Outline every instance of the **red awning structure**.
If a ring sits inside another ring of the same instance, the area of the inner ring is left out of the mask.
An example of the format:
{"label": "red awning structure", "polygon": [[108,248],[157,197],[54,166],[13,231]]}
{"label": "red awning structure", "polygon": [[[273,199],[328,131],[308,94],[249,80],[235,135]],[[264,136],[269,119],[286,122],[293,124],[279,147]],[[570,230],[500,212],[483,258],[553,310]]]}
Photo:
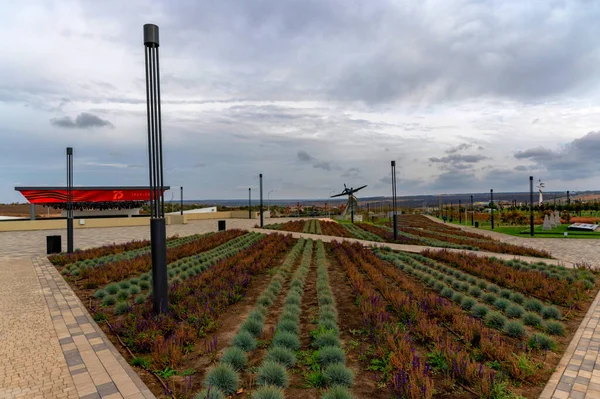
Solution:
{"label": "red awning structure", "polygon": [[[101,203],[136,201],[150,201],[150,191],[149,187],[141,187],[137,186],[129,187],[107,186],[105,187],[72,187],[73,202],[78,203],[86,203],[103,202]],[[20,192],[31,204],[58,204],[67,202],[67,187],[15,187],[15,190]],[[171,187],[165,186],[163,193]]]}

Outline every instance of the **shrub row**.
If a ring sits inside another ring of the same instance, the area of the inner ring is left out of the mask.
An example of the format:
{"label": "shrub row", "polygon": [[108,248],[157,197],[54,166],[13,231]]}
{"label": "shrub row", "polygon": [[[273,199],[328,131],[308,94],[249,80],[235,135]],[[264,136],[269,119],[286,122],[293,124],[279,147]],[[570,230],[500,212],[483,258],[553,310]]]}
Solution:
{"label": "shrub row", "polygon": [[[150,247],[146,246],[144,247],[114,254],[111,254],[96,258],[82,260],[67,265],[61,270],[61,274],[65,275],[78,276],[86,269],[96,267],[100,267],[115,262],[132,259],[142,255],[150,253]],[[203,236],[195,235],[167,240],[167,248],[173,248],[213,234],[214,233],[209,233]]]}
{"label": "shrub row", "polygon": [[[545,306],[538,300],[534,298],[526,299],[522,294],[506,289],[501,289],[495,285],[440,264],[436,264],[436,270],[422,264],[413,259],[413,255],[406,254],[385,252],[375,248],[374,252],[381,258],[392,263],[397,267],[420,280],[426,285],[432,288],[446,298],[451,300],[461,306],[467,311],[472,311],[472,316],[484,319],[490,309],[478,302],[478,299],[495,308],[507,316],[514,319],[520,319],[528,325],[538,328],[542,327],[542,320],[536,313],[547,319],[561,320],[562,316],[559,309],[554,306]],[[505,319],[504,323],[492,325],[486,322],[488,326],[502,330],[509,335],[516,338],[521,338],[526,334],[522,324],[514,321],[507,324]],[[562,323],[550,320],[543,325],[544,329],[553,335],[564,335],[565,329]],[[423,258],[419,254],[414,257]],[[487,293],[482,292],[487,289]]]}
{"label": "shrub row", "polygon": [[378,235],[372,233],[361,228],[354,224],[345,223],[341,225],[348,230],[352,236],[358,239],[369,241],[383,242],[383,239]]}
{"label": "shrub row", "polygon": [[434,260],[442,261],[456,268],[474,276],[482,278],[502,287],[509,288],[552,303],[566,306],[570,306],[586,299],[588,295],[587,289],[583,283],[579,281],[571,283],[565,280],[558,280],[554,278],[550,278],[537,271],[529,270],[518,270],[501,262],[494,258],[480,257],[473,254],[463,253],[456,253],[445,251],[433,251],[428,250],[421,252],[425,257],[422,261],[428,265],[432,265]]}
{"label": "shrub row", "polygon": [[299,322],[305,282],[312,263],[313,241],[307,240],[302,256],[300,265],[293,274],[288,292],[275,331],[270,347],[257,371],[256,381],[259,386],[266,387],[270,386],[282,389],[289,385],[288,369],[294,366],[296,362],[295,352],[300,349],[300,326]]}
{"label": "shrub row", "polygon": [[[134,250],[150,246],[150,240],[143,240],[139,241],[136,240],[121,244],[114,244],[105,245],[100,247],[83,250],[76,250],[72,253],[61,253],[48,256],[49,261],[54,265],[59,267],[80,261],[97,258],[105,256]],[[174,239],[178,237],[173,237],[170,239]]]}
{"label": "shrub row", "polygon": [[204,381],[206,388],[205,392],[212,391],[224,395],[231,395],[238,390],[240,378],[239,373],[246,368],[248,362],[247,353],[257,348],[256,339],[262,335],[265,318],[273,302],[280,292],[283,285],[287,279],[297,258],[305,244],[305,239],[300,239],[288,254],[279,268],[275,272],[268,285],[257,299],[256,304],[232,340],[232,345],[224,350],[220,364],[208,371]]}
{"label": "shrub row", "polygon": [[[235,238],[222,245],[200,254],[178,260],[167,265],[169,284],[174,284],[187,279],[203,272],[210,267],[222,260],[235,255],[239,252],[252,246],[260,239],[264,238],[264,235],[257,233],[249,233],[243,236]],[[102,299],[102,304],[108,306],[115,301],[109,297],[114,295],[120,301],[124,301],[135,295],[135,304],[141,304],[152,291],[152,277],[151,272],[146,272],[138,276],[118,282],[111,283],[102,289],[97,290],[94,294],[94,298]],[[144,294],[139,294],[143,291],[148,291]],[[124,305],[120,305],[122,310]]]}
{"label": "shrub row", "polygon": [[570,269],[560,265],[550,265],[543,262],[530,263],[516,259],[507,261],[499,260],[499,261],[518,270],[531,270],[538,271],[548,277],[560,280],[565,279],[569,284],[579,280],[583,282],[584,286],[588,289],[592,289],[596,282],[596,276],[591,271],[587,270]]}

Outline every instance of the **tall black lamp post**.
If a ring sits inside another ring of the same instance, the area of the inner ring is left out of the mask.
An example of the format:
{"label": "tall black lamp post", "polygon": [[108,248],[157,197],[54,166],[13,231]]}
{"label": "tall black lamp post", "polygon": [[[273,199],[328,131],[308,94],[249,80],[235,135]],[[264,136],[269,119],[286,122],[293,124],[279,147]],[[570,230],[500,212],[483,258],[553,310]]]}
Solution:
{"label": "tall black lamp post", "polygon": [[530,176],[530,234],[533,238],[534,234],[534,222],[533,201],[533,176]]}
{"label": "tall black lamp post", "polygon": [[490,189],[490,199],[491,217],[491,228],[493,231],[494,227],[494,210],[493,193],[493,189]]}
{"label": "tall black lamp post", "polygon": [[260,226],[262,229],[263,225],[263,191],[262,172],[260,175],[259,173],[260,191]]}
{"label": "tall black lamp post", "polygon": [[67,169],[67,253],[72,253],[74,249],[73,238],[73,192],[72,194],[73,186],[73,147],[66,147]]}
{"label": "tall black lamp post", "polygon": [[249,203],[248,209],[249,219],[253,218],[252,217],[251,212],[251,188],[249,188],[249,200],[248,205]]}
{"label": "tall black lamp post", "polygon": [[150,223],[151,239],[152,273],[154,313],[165,313],[168,309],[168,285],[167,274],[166,229],[164,214],[164,202],[163,193],[164,189],[163,172],[162,137],[160,86],[159,53],[159,27],[153,24],[145,24],[143,29],[144,33],[147,109],[149,161],[150,201],[151,218]]}
{"label": "tall black lamp post", "polygon": [[459,220],[459,224],[462,224],[462,220],[461,203],[461,199],[458,200],[459,205],[458,206]]}
{"label": "tall black lamp post", "polygon": [[182,215],[184,214],[183,209],[183,188],[181,185],[180,190],[180,214]]}
{"label": "tall black lamp post", "polygon": [[396,165],[395,160],[391,160],[392,183],[392,197],[393,213],[392,217],[393,223],[394,241],[398,239],[398,234],[397,211],[397,202],[396,179]]}

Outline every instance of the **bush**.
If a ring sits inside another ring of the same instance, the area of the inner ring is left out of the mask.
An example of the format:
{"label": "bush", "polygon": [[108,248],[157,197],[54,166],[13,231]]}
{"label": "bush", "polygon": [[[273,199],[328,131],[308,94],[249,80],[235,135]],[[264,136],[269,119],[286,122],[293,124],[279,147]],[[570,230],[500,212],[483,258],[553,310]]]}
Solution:
{"label": "bush", "polygon": [[117,303],[115,307],[114,312],[117,315],[121,315],[130,311],[131,307],[130,304],[124,301]]}
{"label": "bush", "polygon": [[300,348],[300,342],[298,336],[294,334],[287,332],[277,332],[274,337],[272,342],[274,346],[280,346],[295,351]]}
{"label": "bush", "polygon": [[462,301],[465,295],[459,292],[455,292],[451,299],[452,299],[452,301],[456,303],[461,304]]}
{"label": "bush", "polygon": [[320,320],[318,324],[318,328],[322,329],[331,330],[337,335],[339,335],[339,328],[336,322],[335,321],[327,320]]}
{"label": "bush", "polygon": [[490,284],[489,286],[488,284],[487,290],[492,293],[498,294],[500,291],[500,287],[495,284]]}
{"label": "bush", "polygon": [[260,322],[253,319],[247,319],[242,325],[240,329],[242,331],[246,331],[256,338],[260,337],[260,334],[261,336],[264,325],[264,324]]}
{"label": "bush", "polygon": [[481,319],[485,317],[489,311],[489,308],[484,305],[479,304],[474,306],[471,309],[471,313],[473,316]]}
{"label": "bush", "polygon": [[235,336],[232,342],[233,346],[237,347],[247,352],[254,350],[257,346],[257,342],[253,335],[249,332],[244,330],[240,330]]}
{"label": "bush", "polygon": [[557,321],[549,320],[544,324],[544,326],[545,330],[548,334],[561,336],[565,335],[565,328],[563,324]]}
{"label": "bush", "polygon": [[120,289],[117,296],[119,300],[123,300],[127,299],[130,295],[130,293],[129,289]]}
{"label": "bush", "polygon": [[290,320],[282,320],[277,324],[276,329],[278,331],[283,331],[292,333],[297,335],[299,331],[299,328],[298,323],[295,322]]}
{"label": "bush", "polygon": [[502,313],[497,312],[493,311],[495,312],[489,312],[485,317],[485,325],[491,328],[502,329],[506,323],[507,321],[506,317],[501,314]]}
{"label": "bush", "polygon": [[204,381],[204,385],[207,389],[216,388],[221,391],[226,395],[232,395],[237,391],[239,384],[239,377],[234,368],[230,364],[222,363],[208,371]]}
{"label": "bush", "polygon": [[482,292],[480,288],[476,287],[472,287],[469,291],[468,293],[473,297],[478,298],[481,296]]}
{"label": "bush", "polygon": [[278,363],[282,365],[287,368],[291,368],[295,365],[297,360],[295,355],[293,351],[287,348],[280,346],[274,346],[269,349],[265,356],[265,361],[273,361]]}
{"label": "bush", "polygon": [[510,321],[506,323],[504,327],[504,331],[508,336],[516,338],[522,338],[525,334],[525,328],[521,322],[517,321]]}
{"label": "bush", "polygon": [[119,286],[113,282],[105,287],[105,290],[108,294],[113,295],[117,294],[118,290],[119,292]]}
{"label": "bush", "polygon": [[264,324],[264,317],[261,313],[261,312],[257,310],[253,310],[253,311],[249,313],[247,320],[252,320],[257,321]]}
{"label": "bush", "polygon": [[511,303],[507,300],[503,298],[499,298],[494,302],[494,306],[498,309],[502,311],[506,310],[510,304]]}
{"label": "bush", "polygon": [[327,311],[321,311],[319,317],[322,320],[328,319],[334,321],[338,320],[337,319],[337,315],[335,312]]}
{"label": "bush", "polygon": [[140,304],[144,303],[146,299],[146,296],[142,294],[135,297],[135,303],[139,305]]}
{"label": "bush", "polygon": [[298,295],[294,293],[290,293],[290,295],[288,295],[285,301],[285,305],[295,305],[300,306],[301,304],[301,297]]}
{"label": "bush", "polygon": [[135,295],[140,293],[141,292],[141,288],[140,287],[136,285],[132,285],[130,289],[129,288],[130,295]]}
{"label": "bush", "polygon": [[121,289],[129,289],[131,285],[128,281],[122,281],[119,283],[118,284]]}
{"label": "bush", "polygon": [[195,395],[193,399],[226,399],[226,397],[221,391],[216,388],[212,387],[210,387]]}
{"label": "bush", "polygon": [[282,388],[288,387],[289,383],[289,377],[285,367],[280,364],[273,361],[265,361],[261,367],[259,367],[258,371],[257,384],[263,386],[270,385]]}
{"label": "bush", "polygon": [[434,284],[433,289],[438,292],[442,291],[442,290],[447,287],[442,282],[438,281],[437,280]]}
{"label": "bush", "polygon": [[264,386],[260,387],[253,392],[251,398],[254,399],[285,399],[284,391],[280,388],[272,386]]}
{"label": "bush", "polygon": [[523,315],[524,311],[523,307],[519,305],[511,305],[505,310],[505,314],[507,317],[514,318],[519,318]]}
{"label": "bush", "polygon": [[107,294],[105,290],[99,289],[101,290],[97,290],[94,294],[94,298],[99,299],[100,299],[104,298]]}
{"label": "bush", "polygon": [[538,313],[542,311],[543,307],[543,305],[539,300],[535,299],[529,299],[525,301],[524,305],[525,309],[529,311],[533,311]]}
{"label": "bush", "polygon": [[560,310],[554,306],[548,306],[542,310],[541,315],[546,319],[553,319],[560,320],[562,317]]}
{"label": "bush", "polygon": [[116,303],[116,299],[115,296],[111,295],[110,295],[103,297],[102,304],[105,306],[110,306],[115,304]]}
{"label": "bush", "polygon": [[131,285],[138,285],[139,283],[139,279],[137,278],[131,278],[129,281]]}
{"label": "bush", "polygon": [[544,350],[555,350],[556,344],[554,340],[546,335],[541,333],[536,333],[530,337],[528,344],[530,348]]}
{"label": "bush", "polygon": [[342,364],[332,364],[323,370],[323,375],[326,382],[328,386],[337,385],[345,387],[351,387],[353,380],[353,374],[351,370],[346,367]]}
{"label": "bush", "polygon": [[226,363],[230,365],[237,371],[241,371],[247,366],[248,360],[247,356],[245,351],[240,348],[233,346],[235,347],[230,347],[225,350],[221,359],[221,363]]}
{"label": "bush", "polygon": [[448,287],[444,287],[440,293],[443,296],[447,298],[452,298],[455,292],[454,290]]}
{"label": "bush", "polygon": [[514,302],[521,305],[524,303],[525,299],[524,295],[520,293],[516,292],[511,294],[510,299]]}
{"label": "bush", "polygon": [[318,348],[322,348],[328,346],[341,346],[339,339],[334,331],[327,330],[322,332],[315,336],[312,344]]}
{"label": "bush", "polygon": [[484,302],[490,305],[496,303],[494,302],[498,299],[497,296],[491,293],[485,293],[481,298]]}
{"label": "bush", "polygon": [[542,323],[542,318],[536,314],[531,312],[527,312],[522,318],[525,325],[531,326],[534,327],[540,327]]}
{"label": "bush", "polygon": [[299,324],[299,316],[295,314],[289,313],[284,312],[281,316],[280,319],[280,321],[291,321],[297,324],[298,322]]}
{"label": "bush", "polygon": [[465,297],[461,302],[461,305],[463,309],[467,310],[471,310],[472,307],[477,303],[474,299],[469,297]]}
{"label": "bush", "polygon": [[317,356],[319,364],[323,367],[325,367],[331,364],[340,363],[344,364],[345,358],[345,354],[343,350],[339,347],[335,346],[327,346],[321,348],[317,351],[318,355]]}
{"label": "bush", "polygon": [[355,397],[349,392],[347,388],[338,385],[334,385],[325,391],[321,397],[321,399],[355,399]]}
{"label": "bush", "polygon": [[145,290],[149,288],[150,287],[150,283],[149,282],[145,280],[141,280],[138,285],[141,289]]}
{"label": "bush", "polygon": [[511,295],[512,292],[510,290],[506,289],[502,289],[499,294],[502,298],[509,299],[510,299]]}

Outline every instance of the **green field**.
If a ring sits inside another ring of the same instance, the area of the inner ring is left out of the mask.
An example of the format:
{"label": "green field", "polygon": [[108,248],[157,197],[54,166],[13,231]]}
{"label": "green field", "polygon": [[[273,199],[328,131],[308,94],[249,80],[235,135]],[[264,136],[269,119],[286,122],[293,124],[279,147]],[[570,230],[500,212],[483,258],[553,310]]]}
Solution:
{"label": "green field", "polygon": [[[600,227],[595,232],[567,231],[567,224],[564,224],[550,231],[542,231],[542,225],[536,225],[534,228],[534,237],[541,238],[563,238],[574,239],[572,238],[581,239],[600,239]],[[530,237],[530,230],[529,225],[523,226],[499,226],[495,224],[493,231],[510,235],[524,237]],[[482,230],[491,230],[491,222],[479,222],[479,228]],[[470,219],[467,225],[463,220],[462,225],[471,226]],[[452,224],[459,225],[458,221],[453,221]],[[567,237],[563,236],[566,231],[568,233]]]}

